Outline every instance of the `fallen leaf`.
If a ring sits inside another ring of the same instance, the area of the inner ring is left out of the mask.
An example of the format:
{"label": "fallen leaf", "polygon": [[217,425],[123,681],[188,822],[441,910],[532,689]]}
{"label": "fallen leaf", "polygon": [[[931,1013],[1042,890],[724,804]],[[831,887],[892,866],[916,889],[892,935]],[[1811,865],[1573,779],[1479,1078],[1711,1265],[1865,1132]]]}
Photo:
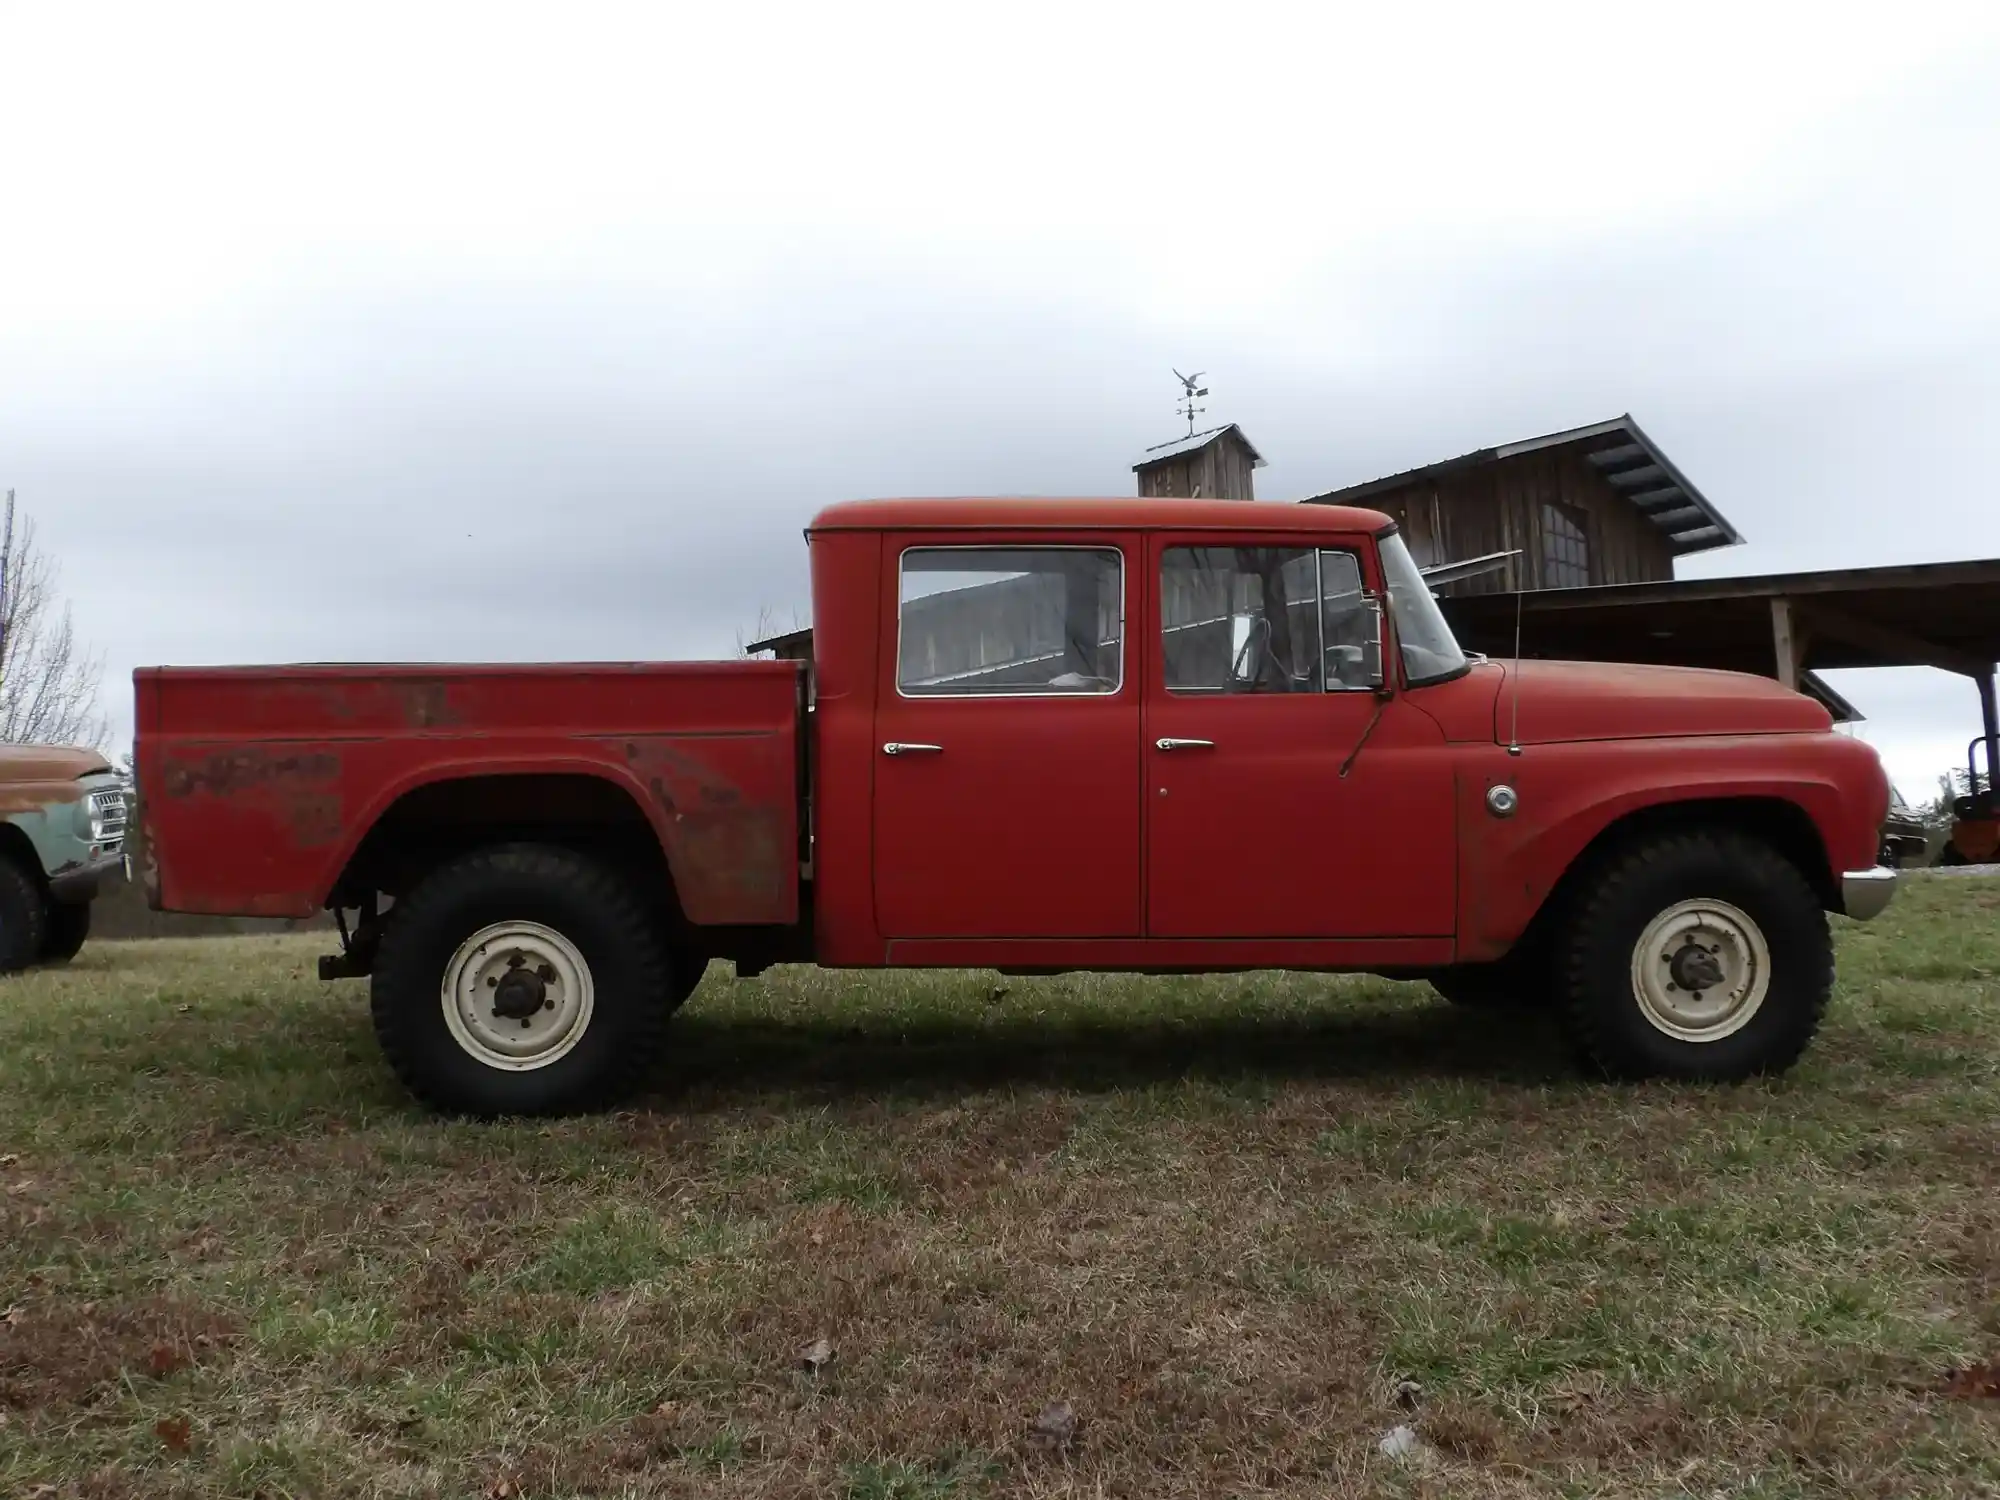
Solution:
{"label": "fallen leaf", "polygon": [[521,1493],[520,1487],[517,1481],[510,1477],[503,1477],[494,1481],[483,1493],[486,1500],[517,1500]]}
{"label": "fallen leaf", "polygon": [[164,1378],[185,1367],[190,1361],[181,1351],[168,1344],[163,1343],[154,1345],[148,1356],[147,1369],[154,1378]]}
{"label": "fallen leaf", "polygon": [[799,1353],[799,1365],[805,1372],[816,1376],[837,1357],[833,1346],[825,1336],[820,1336]]}
{"label": "fallen leaf", "polygon": [[1384,1435],[1377,1445],[1382,1455],[1392,1460],[1426,1467],[1435,1459],[1435,1450],[1418,1435],[1414,1428],[1406,1424],[1399,1424]]}
{"label": "fallen leaf", "polygon": [[1074,1439],[1077,1428],[1077,1418],[1071,1403],[1066,1400],[1050,1402],[1035,1419],[1028,1434],[1028,1441],[1031,1447],[1047,1452],[1058,1452],[1067,1448]]}
{"label": "fallen leaf", "polygon": [[817,1247],[823,1246],[825,1237],[823,1231],[816,1229],[809,1234],[809,1242],[812,1246]]}
{"label": "fallen leaf", "polygon": [[154,1428],[155,1433],[170,1451],[177,1453],[186,1453],[191,1450],[192,1432],[190,1419],[184,1417],[158,1420]]}
{"label": "fallen leaf", "polygon": [[1961,1399],[2000,1399],[2000,1360],[1971,1364],[1948,1372],[1943,1387],[1945,1395]]}
{"label": "fallen leaf", "polygon": [[0,1326],[11,1326],[18,1322],[22,1312],[21,1308],[17,1305],[12,1305],[0,1312]]}

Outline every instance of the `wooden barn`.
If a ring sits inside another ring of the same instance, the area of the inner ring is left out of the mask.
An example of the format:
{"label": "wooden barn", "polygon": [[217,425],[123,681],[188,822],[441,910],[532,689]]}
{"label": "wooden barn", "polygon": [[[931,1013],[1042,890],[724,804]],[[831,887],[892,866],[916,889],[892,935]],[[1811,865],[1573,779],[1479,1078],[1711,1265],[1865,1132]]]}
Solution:
{"label": "wooden barn", "polygon": [[1308,503],[1361,505],[1383,511],[1397,519],[1420,566],[1511,552],[1519,554],[1494,570],[1440,587],[1441,595],[1569,588],[1672,580],[1677,557],[1739,543],[1741,536],[1628,416],[1487,449],[1312,497]]}

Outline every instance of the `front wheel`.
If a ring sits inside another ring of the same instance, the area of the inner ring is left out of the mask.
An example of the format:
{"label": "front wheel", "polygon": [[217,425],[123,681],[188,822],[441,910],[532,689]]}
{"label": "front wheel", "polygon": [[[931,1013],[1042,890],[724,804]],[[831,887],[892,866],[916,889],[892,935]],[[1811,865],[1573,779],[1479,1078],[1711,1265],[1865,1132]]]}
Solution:
{"label": "front wheel", "polygon": [[1605,864],[1573,909],[1559,943],[1557,980],[1570,1034],[1589,1062],[1612,1076],[1725,1081],[1784,1071],[1797,1061],[1816,1031],[1830,995],[1833,972],[1831,937],[1818,896],[1795,865],[1760,840],[1728,831],[1663,835],[1628,847]]}
{"label": "front wheel", "polygon": [[75,958],[87,940],[90,928],[91,906],[89,902],[73,903],[52,902],[48,909],[39,962],[47,964],[64,964]]}
{"label": "front wheel", "polygon": [[415,1096],[437,1109],[480,1116],[567,1114],[613,1104],[638,1082],[660,1050],[668,1011],[661,998],[672,982],[657,924],[617,873],[568,849],[512,844],[476,852],[435,871],[394,908],[379,947],[372,980],[371,1011],[379,1042],[394,1072]]}

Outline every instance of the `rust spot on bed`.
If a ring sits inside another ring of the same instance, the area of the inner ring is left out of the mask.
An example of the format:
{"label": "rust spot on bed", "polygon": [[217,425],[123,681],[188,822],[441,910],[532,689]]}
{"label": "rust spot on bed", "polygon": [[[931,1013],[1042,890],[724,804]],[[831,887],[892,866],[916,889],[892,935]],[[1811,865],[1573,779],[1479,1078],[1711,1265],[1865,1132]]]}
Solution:
{"label": "rust spot on bed", "polygon": [[166,758],[161,771],[161,787],[167,799],[215,798],[279,824],[289,835],[292,846],[304,849],[324,847],[339,841],[344,804],[334,785],[342,770],[339,756],[327,752],[281,753],[254,747],[239,747],[203,755]]}
{"label": "rust spot on bed", "polygon": [[463,716],[451,702],[448,684],[441,680],[406,680],[390,679],[384,684],[398,702],[402,722],[411,729],[427,729],[456,726],[462,722]]}
{"label": "rust spot on bed", "polygon": [[795,912],[796,853],[790,831],[792,810],[751,797],[728,775],[700,755],[666,738],[627,738],[619,744],[627,764],[643,784],[665,823],[669,856],[691,917],[715,923],[749,923],[791,920]]}
{"label": "rust spot on bed", "polygon": [[320,753],[278,755],[262,749],[242,748],[212,753],[198,759],[168,758],[162,769],[162,788],[169,798],[182,798],[201,793],[228,798],[280,780],[327,781],[339,775],[340,763],[336,755]]}

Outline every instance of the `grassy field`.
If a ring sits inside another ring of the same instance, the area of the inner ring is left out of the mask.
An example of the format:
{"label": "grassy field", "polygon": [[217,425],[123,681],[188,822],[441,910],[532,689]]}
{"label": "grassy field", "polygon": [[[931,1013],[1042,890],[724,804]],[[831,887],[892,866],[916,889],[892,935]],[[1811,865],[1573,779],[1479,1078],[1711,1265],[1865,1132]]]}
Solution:
{"label": "grassy field", "polygon": [[[360,986],[308,978],[317,939],[260,937],[92,946],[73,968],[0,982],[0,1496],[818,1495],[876,1500],[1013,1495],[2000,1495],[2000,1401],[1947,1393],[1947,1372],[2000,1355],[2000,882],[1929,878],[1872,926],[1840,925],[1842,984],[1821,1040],[1788,1080],[1743,1088],[1611,1087],[1576,1081],[1543,1023],[1454,1012],[1419,987],[1274,975],[1154,982],[780,972],[740,985],[714,974],[680,1021],[678,1054],[641,1108],[587,1122],[473,1127],[416,1114],[375,1057]],[[1393,1461],[1377,1441],[1407,1421],[1426,1447]],[[1035,1434],[1037,1413],[1071,1402],[1074,1434]],[[834,1357],[808,1374],[799,1352],[824,1336]]]}

